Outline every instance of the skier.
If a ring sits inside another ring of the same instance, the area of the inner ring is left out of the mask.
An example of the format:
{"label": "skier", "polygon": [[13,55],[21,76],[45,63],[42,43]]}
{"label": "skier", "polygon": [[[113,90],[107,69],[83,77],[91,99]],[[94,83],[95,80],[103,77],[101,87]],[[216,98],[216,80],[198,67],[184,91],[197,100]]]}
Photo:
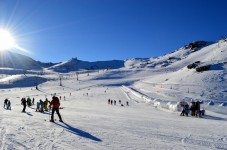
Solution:
{"label": "skier", "polygon": [[23,105],[23,110],[21,111],[25,113],[26,111],[25,112],[26,108],[26,100],[27,99],[23,98],[21,100],[21,105]]}
{"label": "skier", "polygon": [[184,115],[188,116],[189,110],[189,105],[182,105],[183,108],[181,113],[180,116],[184,116]]}
{"label": "skier", "polygon": [[54,112],[56,111],[58,115],[60,123],[61,122],[63,122],[61,116],[59,112],[60,102],[58,97],[54,96],[53,97],[51,103],[50,101],[50,106],[49,107],[53,106],[52,107],[52,109],[51,120],[49,121],[54,122]]}
{"label": "skier", "polygon": [[39,112],[40,110],[40,103],[38,101],[37,104],[36,112]]}
{"label": "skier", "polygon": [[7,97],[4,101],[4,108],[7,108],[7,103],[8,101]]}
{"label": "skier", "polygon": [[47,98],[46,99],[44,102],[44,110],[47,111],[48,111],[48,104],[49,102]]}
{"label": "skier", "polygon": [[108,99],[108,104],[110,104],[110,99]]}
{"label": "skier", "polygon": [[10,100],[8,100],[7,107],[7,109],[11,110],[11,104]]}
{"label": "skier", "polygon": [[191,116],[195,116],[196,106],[195,107],[195,102],[194,101],[190,102],[192,103],[191,108],[190,106]]}
{"label": "skier", "polygon": [[31,104],[31,100],[29,96],[27,99],[27,104],[30,108]]}
{"label": "skier", "polygon": [[34,106],[34,102],[35,100],[33,96],[33,98],[32,103]]}
{"label": "skier", "polygon": [[43,107],[44,109],[44,103],[40,98],[40,112],[44,112]]}
{"label": "skier", "polygon": [[196,105],[195,112],[196,117],[201,117],[200,104],[203,102],[197,101],[196,100],[195,107]]}

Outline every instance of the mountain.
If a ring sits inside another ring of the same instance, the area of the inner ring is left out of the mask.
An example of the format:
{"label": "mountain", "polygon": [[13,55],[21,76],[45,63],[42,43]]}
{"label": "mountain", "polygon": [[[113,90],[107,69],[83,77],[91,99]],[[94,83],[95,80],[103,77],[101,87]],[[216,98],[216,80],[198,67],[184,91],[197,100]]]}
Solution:
{"label": "mountain", "polygon": [[[227,80],[227,39],[224,40],[220,40],[216,42],[209,42],[199,41],[191,43],[171,53],[161,57],[146,59],[130,59],[125,62],[125,67],[129,70],[139,70],[140,72],[133,74],[133,77],[141,75],[141,79],[133,83],[131,87],[138,92],[140,92],[147,96],[162,100],[160,102],[165,106],[167,102],[185,100],[189,102],[192,100],[200,100],[206,102],[210,101],[220,105],[226,102],[227,96],[226,92]],[[217,109],[218,111],[222,110],[215,107],[211,107],[208,109]]]}
{"label": "mountain", "polygon": [[[176,64],[176,62],[183,64],[179,66],[179,64],[178,63],[178,67],[181,68],[185,66],[185,63],[192,63],[196,60],[190,60],[190,61],[186,58],[192,55],[197,51],[196,56],[200,50],[213,44],[215,44],[214,42],[200,41],[196,41],[191,43],[190,43],[187,45],[186,45],[175,51],[165,55],[166,56],[162,56],[154,58],[147,58],[143,59],[139,58],[131,59],[126,60],[125,64],[126,68],[132,69],[133,68],[146,68],[157,69],[169,67],[174,65],[172,64]],[[200,57],[199,55],[198,57]],[[202,55],[201,57],[203,57]]]}
{"label": "mountain", "polygon": [[0,59],[1,59],[0,63],[0,67],[2,68],[6,68],[23,69],[29,70],[32,69],[42,69],[42,66],[36,61],[29,57],[19,54],[9,51],[1,51],[0,54]]}
{"label": "mountain", "polygon": [[1,51],[0,54],[0,68],[9,68],[16,69],[33,70],[41,70],[41,69],[49,67],[58,64],[56,63],[44,63],[39,61],[35,61],[35,60],[27,56],[13,52],[9,51]]}
{"label": "mountain", "polygon": [[124,67],[124,61],[120,60],[105,61],[101,61],[91,62],[79,60],[76,58],[72,58],[71,60],[63,62],[48,68],[50,70],[52,70],[58,72],[66,72],[82,70],[87,70],[104,69],[116,69]]}
{"label": "mountain", "polygon": [[58,63],[51,63],[53,62],[46,63],[38,61],[36,61],[33,59],[27,56],[22,55],[14,52],[8,51],[4,51],[0,52],[0,68],[10,68],[14,69],[33,70],[41,70],[45,68],[58,72],[66,72],[82,70],[86,70],[103,69],[116,69],[124,67],[124,61],[119,60],[105,61],[101,61],[91,62],[79,60],[77,58],[73,58],[70,60],[64,62]]}
{"label": "mountain", "polygon": [[162,69],[166,70],[171,69],[176,71],[181,69],[187,66],[198,70],[200,69],[200,67],[206,66],[213,69],[219,69],[225,67],[226,57],[226,50],[222,47],[226,47],[226,39],[223,39],[216,42],[198,41],[192,42],[170,53],[163,56],[152,58],[138,58],[128,59],[124,61],[120,60],[102,61],[91,62],[85,61],[80,60],[76,58],[73,58],[70,60],[59,63],[50,63],[52,62],[47,63],[36,61],[29,57],[19,54],[13,52],[7,51],[0,52],[0,67],[3,68],[21,69],[28,70],[41,70],[45,68],[58,72],[66,72],[82,70],[107,69],[117,69],[121,68],[132,69],[151,69],[153,70]]}

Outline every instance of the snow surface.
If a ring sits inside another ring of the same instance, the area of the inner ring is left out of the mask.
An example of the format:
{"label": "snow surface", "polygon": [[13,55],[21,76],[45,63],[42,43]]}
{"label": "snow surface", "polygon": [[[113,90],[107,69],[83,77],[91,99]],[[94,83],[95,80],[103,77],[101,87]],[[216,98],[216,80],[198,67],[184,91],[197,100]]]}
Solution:
{"label": "snow surface", "polygon": [[[163,149],[184,150],[197,149],[201,150],[216,149],[227,149],[227,91],[226,87],[227,71],[227,45],[226,41],[221,41],[204,47],[192,53],[190,48],[185,47],[165,56],[147,59],[132,59],[125,61],[125,68],[110,70],[94,70],[88,74],[85,70],[78,73],[79,80],[77,82],[77,76],[76,72],[63,73],[59,74],[51,70],[44,70],[40,72],[30,70],[26,72],[17,70],[8,72],[4,72],[0,78],[0,92],[2,99],[2,107],[5,98],[10,99],[12,106],[12,110],[7,110],[0,107],[0,149],[46,149],[73,150],[77,149],[86,150],[95,149],[99,150],[142,149]],[[50,117],[49,112],[40,113],[35,111],[37,101],[47,98],[51,100],[52,95],[56,93],[59,98],[61,95],[61,107],[60,112],[65,123],[60,123],[56,114],[55,115],[56,123],[49,122]],[[191,100],[199,100],[205,102],[200,106],[206,110],[206,115],[201,118],[181,116],[176,104],[183,100],[190,103]],[[212,65],[210,70],[202,72],[198,72],[194,69],[188,69],[186,66],[196,61],[200,61],[199,65]],[[21,113],[22,107],[20,100],[24,97],[35,98],[35,105],[26,109],[27,113]],[[116,100],[117,104],[113,105],[108,104],[108,99]],[[35,89],[35,82],[38,82],[38,90]],[[130,106],[125,106],[128,100]],[[60,78],[61,76],[62,86],[60,86]],[[118,103],[120,99],[123,106]]]}

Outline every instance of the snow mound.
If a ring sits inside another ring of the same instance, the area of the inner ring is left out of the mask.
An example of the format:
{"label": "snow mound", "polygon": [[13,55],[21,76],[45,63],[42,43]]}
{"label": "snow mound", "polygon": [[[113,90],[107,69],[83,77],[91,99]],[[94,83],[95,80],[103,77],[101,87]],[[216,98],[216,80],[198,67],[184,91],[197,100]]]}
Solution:
{"label": "snow mound", "polygon": [[212,101],[210,101],[209,100],[208,105],[214,105],[216,104]]}

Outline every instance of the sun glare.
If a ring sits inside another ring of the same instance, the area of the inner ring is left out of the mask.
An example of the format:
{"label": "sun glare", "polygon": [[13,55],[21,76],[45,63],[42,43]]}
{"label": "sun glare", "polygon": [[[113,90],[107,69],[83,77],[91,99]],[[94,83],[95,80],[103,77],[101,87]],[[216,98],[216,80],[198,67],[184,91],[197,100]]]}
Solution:
{"label": "sun glare", "polygon": [[8,50],[9,49],[14,48],[16,44],[15,45],[15,41],[12,35],[7,30],[1,29],[0,30],[0,51]]}

